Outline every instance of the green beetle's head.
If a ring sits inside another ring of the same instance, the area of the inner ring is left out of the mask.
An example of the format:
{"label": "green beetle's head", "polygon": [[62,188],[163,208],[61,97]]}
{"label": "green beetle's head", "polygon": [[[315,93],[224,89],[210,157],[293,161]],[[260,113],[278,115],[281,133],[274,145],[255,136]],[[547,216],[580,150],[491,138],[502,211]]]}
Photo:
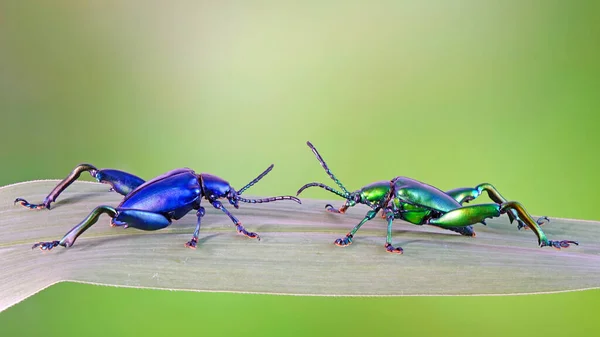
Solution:
{"label": "green beetle's head", "polygon": [[348,194],[346,197],[347,201],[346,202],[347,207],[352,207],[356,205],[357,204],[364,204],[366,200],[362,190],[358,190]]}

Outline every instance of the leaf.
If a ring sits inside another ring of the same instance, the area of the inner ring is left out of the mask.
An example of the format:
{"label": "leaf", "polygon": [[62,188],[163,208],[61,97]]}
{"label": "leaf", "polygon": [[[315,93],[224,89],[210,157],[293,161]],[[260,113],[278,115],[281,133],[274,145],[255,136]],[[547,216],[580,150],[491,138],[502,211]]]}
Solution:
{"label": "leaf", "polygon": [[564,291],[600,287],[600,222],[552,218],[543,228],[549,238],[578,240],[581,245],[561,250],[537,247],[537,239],[531,231],[519,230],[504,217],[488,221],[488,226],[476,225],[477,238],[464,237],[453,232],[430,226],[416,226],[400,221],[394,223],[394,244],[404,248],[404,255],[389,254],[384,250],[386,223],[378,217],[363,226],[350,246],[341,248],[332,244],[335,239],[343,236],[365,215],[367,208],[358,205],[342,216],[323,211],[325,203],[342,204],[338,201],[323,201],[304,199],[302,206],[287,200],[260,205],[242,204],[239,210],[230,208],[249,230],[261,234],[262,241],[249,239],[237,234],[231,221],[219,211],[208,207],[204,218],[197,251],[183,247],[191,237],[196,220],[192,213],[162,230],[151,232],[109,227],[109,217],[104,215],[68,249],[59,246],[48,252],[30,248],[34,242],[58,240],[96,206],[104,204],[116,206],[122,197],[99,183],[76,182],[64,192],[50,210],[31,210],[12,204],[15,198],[22,197],[32,202],[40,202],[59,180],[18,183],[0,188],[0,311],[57,282],[72,281],[131,287],[146,287],[179,290],[241,292],[305,295],[359,295],[366,296],[512,294]]}

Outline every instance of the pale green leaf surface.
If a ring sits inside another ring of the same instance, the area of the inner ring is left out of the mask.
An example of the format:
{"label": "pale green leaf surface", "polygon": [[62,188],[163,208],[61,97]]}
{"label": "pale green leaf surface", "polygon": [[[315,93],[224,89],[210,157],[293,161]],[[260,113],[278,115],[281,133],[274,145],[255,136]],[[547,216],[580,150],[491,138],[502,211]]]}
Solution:
{"label": "pale green leaf surface", "polygon": [[64,192],[50,210],[29,210],[13,203],[14,198],[23,197],[32,202],[40,202],[59,181],[49,180],[23,183],[0,187],[0,311],[55,283],[66,280],[132,287],[146,287],[179,290],[240,292],[304,295],[360,295],[364,296],[514,294],[565,291],[600,287],[600,222],[552,218],[543,228],[551,240],[573,239],[582,244],[559,251],[551,248],[540,248],[532,231],[519,230],[504,217],[488,221],[488,226],[476,225],[477,238],[471,238],[430,226],[416,226],[400,221],[395,221],[394,244],[404,247],[405,255],[388,254],[384,249],[386,225],[379,216],[368,223],[358,232],[353,245],[343,248],[333,245],[333,241],[348,232],[366,213],[366,208],[357,206],[344,215],[327,214],[324,210],[325,201],[304,199],[302,205],[287,201],[258,205],[242,204],[239,210],[231,209],[249,231],[256,231],[263,237],[260,242],[237,235],[231,221],[219,211],[209,207],[203,221],[198,250],[184,248],[194,229],[196,218],[192,213],[163,230],[151,232],[109,227],[109,217],[104,215],[68,249],[59,246],[49,252],[31,249],[33,242],[58,240],[96,206],[104,204],[116,206],[122,198],[102,184],[77,181]]}

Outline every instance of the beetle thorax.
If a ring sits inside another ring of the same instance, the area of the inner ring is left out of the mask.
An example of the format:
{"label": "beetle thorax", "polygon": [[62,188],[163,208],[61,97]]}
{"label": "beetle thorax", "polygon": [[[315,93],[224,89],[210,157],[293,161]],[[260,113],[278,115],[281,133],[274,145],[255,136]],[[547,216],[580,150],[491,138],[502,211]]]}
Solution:
{"label": "beetle thorax", "polygon": [[208,199],[213,199],[213,200],[225,197],[227,197],[233,189],[227,181],[217,176],[205,173],[199,175],[202,185],[202,189],[204,196]]}
{"label": "beetle thorax", "polygon": [[368,185],[362,188],[360,191],[362,198],[370,203],[374,203],[383,202],[386,197],[390,191],[391,185],[389,181],[380,181]]}

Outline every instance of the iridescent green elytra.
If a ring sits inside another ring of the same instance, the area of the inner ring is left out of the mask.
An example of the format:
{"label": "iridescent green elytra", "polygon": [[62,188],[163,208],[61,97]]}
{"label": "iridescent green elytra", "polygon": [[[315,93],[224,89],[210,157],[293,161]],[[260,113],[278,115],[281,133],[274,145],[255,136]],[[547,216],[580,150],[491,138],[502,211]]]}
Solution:
{"label": "iridescent green elytra", "polygon": [[[479,185],[474,188],[459,188],[444,192],[434,186],[406,177],[397,177],[391,180],[378,181],[353,192],[349,192],[333,174],[316,149],[311,143],[307,143],[329,176],[341,188],[341,192],[321,183],[314,182],[305,185],[300,188],[297,195],[307,188],[315,186],[325,189],[347,200],[338,210],[328,203],[325,207],[327,211],[335,213],[345,213],[347,209],[359,203],[367,205],[371,208],[364,217],[345,237],[336,240],[335,244],[339,246],[346,246],[351,244],[355,234],[362,225],[375,217],[378,212],[382,210],[382,217],[387,220],[387,237],[385,247],[387,252],[396,253],[404,253],[402,247],[392,247],[392,224],[394,219],[401,219],[416,225],[428,224],[454,231],[466,236],[476,236],[471,225],[478,223],[485,223],[485,219],[497,217],[507,212],[511,223],[516,220],[518,229],[525,227],[533,230],[538,239],[538,243],[541,247],[548,246],[559,249],[568,247],[572,244],[578,245],[578,242],[569,240],[557,241],[548,240],[540,227],[545,222],[550,220],[546,217],[542,217],[535,221],[528,213],[521,204],[515,201],[507,201],[491,184],[485,183]],[[462,205],[480,196],[485,190],[493,203],[464,206]]]}

